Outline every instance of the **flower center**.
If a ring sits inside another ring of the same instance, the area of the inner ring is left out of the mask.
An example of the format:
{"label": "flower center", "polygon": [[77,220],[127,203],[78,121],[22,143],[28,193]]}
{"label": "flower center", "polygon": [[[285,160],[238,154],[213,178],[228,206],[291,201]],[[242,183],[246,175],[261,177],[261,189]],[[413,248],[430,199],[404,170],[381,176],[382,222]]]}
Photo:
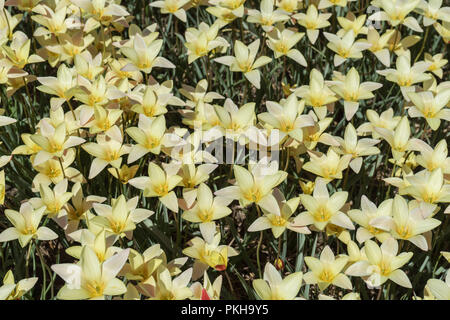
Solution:
{"label": "flower center", "polygon": [[27,235],[31,235],[36,233],[36,228],[32,226],[26,226],[26,228],[22,230],[21,231],[22,234]]}
{"label": "flower center", "polygon": [[405,225],[403,226],[398,226],[396,227],[396,231],[400,237],[402,237],[404,239],[408,239],[412,234],[411,229],[409,225]]}
{"label": "flower center", "polygon": [[428,191],[424,191],[426,192],[423,192],[422,197],[423,201],[429,203],[434,203],[437,199],[438,198],[435,194],[431,193],[428,192]]}
{"label": "flower center", "polygon": [[269,218],[271,222],[272,225],[277,226],[283,226],[285,225],[287,221],[282,216],[276,215],[274,215]]}
{"label": "flower center", "polygon": [[104,160],[108,162],[111,162],[118,159],[120,156],[118,151],[116,150],[107,149],[105,152],[105,158]]}
{"label": "flower center", "polygon": [[152,137],[148,137],[147,140],[147,142],[145,146],[147,149],[151,149],[155,148],[160,144],[160,140],[158,138]]}
{"label": "flower center", "polygon": [[91,297],[98,297],[103,295],[104,285],[103,283],[99,283],[95,281],[91,281],[86,285],[86,289],[89,293]]}
{"label": "flower center", "polygon": [[56,144],[53,142],[49,142],[49,153],[56,153],[62,151],[62,145]]}
{"label": "flower center", "polygon": [[391,272],[390,264],[386,261],[382,260],[379,265],[378,264],[380,274],[384,276],[388,276]]}
{"label": "flower center", "polygon": [[412,80],[410,76],[409,75],[405,75],[400,77],[399,76],[398,83],[400,86],[408,87],[412,85]]}
{"label": "flower center", "polygon": [[202,222],[210,222],[212,220],[214,211],[213,213],[213,211],[211,207],[210,209],[204,210],[199,210],[198,215],[198,216]]}
{"label": "flower center", "polygon": [[255,187],[250,190],[244,193],[244,198],[249,201],[254,202],[258,202],[262,197],[262,195],[259,189],[260,188]]}
{"label": "flower center", "polygon": [[349,56],[350,52],[351,51],[347,48],[342,48],[341,46],[338,50],[338,55],[344,58],[347,58]]}
{"label": "flower center", "polygon": [[50,178],[55,178],[60,176],[61,174],[61,170],[58,168],[52,167],[51,166],[48,170],[46,175]]}
{"label": "flower center", "polygon": [[313,214],[315,220],[320,222],[324,222],[328,221],[331,217],[332,215],[330,211],[325,207],[322,206],[317,209],[317,211]]}
{"label": "flower center", "polygon": [[281,42],[278,42],[275,46],[276,51],[280,52],[284,54],[288,54],[287,53],[289,50],[288,46],[283,41],[279,41]]}
{"label": "flower center", "polygon": [[165,183],[155,187],[154,190],[157,195],[161,197],[162,196],[166,195],[168,192],[168,187],[167,183]]}
{"label": "flower center", "polygon": [[320,274],[318,278],[324,282],[332,282],[334,278],[334,274],[329,270],[328,269],[324,269]]}
{"label": "flower center", "polygon": [[121,221],[119,221],[111,220],[110,223],[111,228],[114,233],[117,234],[121,234],[125,227],[125,222]]}

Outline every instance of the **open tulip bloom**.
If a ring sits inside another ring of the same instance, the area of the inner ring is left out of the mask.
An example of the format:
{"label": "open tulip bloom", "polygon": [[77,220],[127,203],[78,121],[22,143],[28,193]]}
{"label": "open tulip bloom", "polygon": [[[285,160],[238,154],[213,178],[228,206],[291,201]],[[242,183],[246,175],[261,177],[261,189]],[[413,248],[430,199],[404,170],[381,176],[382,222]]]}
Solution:
{"label": "open tulip bloom", "polygon": [[247,46],[237,39],[234,45],[234,52],[235,56],[227,56],[216,58],[215,61],[223,64],[229,66],[232,72],[242,72],[249,82],[253,85],[258,89],[260,88],[260,77],[261,79],[260,71],[257,69],[271,62],[272,58],[266,56],[262,56],[258,58],[256,58],[260,44],[260,39],[253,41],[249,46]]}
{"label": "open tulip bloom", "polygon": [[[436,0],[164,0],[142,1],[100,0],[0,0],[0,300],[363,300],[450,300],[449,237],[450,231],[450,159],[449,155],[450,91],[448,47],[450,40],[450,8],[448,1]],[[180,314],[216,316],[217,309],[186,303]],[[271,307],[257,305],[239,313],[264,315]],[[170,307],[163,310],[165,318],[181,311]],[[135,309],[123,308],[131,318]]]}

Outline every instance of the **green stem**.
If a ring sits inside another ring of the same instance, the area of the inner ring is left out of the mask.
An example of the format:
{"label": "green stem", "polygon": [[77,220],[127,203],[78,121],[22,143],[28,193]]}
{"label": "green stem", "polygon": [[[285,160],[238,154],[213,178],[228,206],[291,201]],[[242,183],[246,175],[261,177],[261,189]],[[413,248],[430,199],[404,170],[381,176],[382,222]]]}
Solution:
{"label": "green stem", "polygon": [[415,64],[418,61],[424,50],[425,46],[428,36],[430,27],[427,27],[426,30],[425,34],[421,48],[414,61]]}
{"label": "green stem", "polygon": [[66,178],[66,177],[63,165],[61,158],[62,157],[58,157],[58,158],[60,165],[64,178]]}
{"label": "green stem", "polygon": [[285,165],[283,171],[285,171],[286,172],[289,166],[290,155],[290,151],[289,147],[287,147],[286,152],[286,158]]}
{"label": "green stem", "polygon": [[[261,278],[263,278],[262,275],[262,271],[260,261],[260,250],[262,242],[263,236],[263,231],[260,231],[260,236],[258,242],[256,255],[257,261],[257,265],[260,279]],[[255,203],[256,208],[258,213],[258,217],[261,217],[261,212],[257,204]]]}
{"label": "green stem", "polygon": [[30,277],[29,276],[29,267],[28,269],[29,264],[29,260],[31,252],[32,242],[30,242],[28,247],[28,251],[27,251],[25,267],[26,271],[25,270],[26,278]]}
{"label": "green stem", "polygon": [[229,275],[226,270],[224,270],[224,274],[226,278],[230,288],[231,294],[232,292],[233,297],[235,297],[235,292],[232,284],[231,279]]}
{"label": "green stem", "polygon": [[[34,240],[32,241],[35,243],[35,247],[39,257],[41,265],[43,278],[41,293],[41,299],[45,300],[46,292],[46,271],[47,265],[46,265],[39,247],[38,246],[36,241]],[[51,271],[50,273],[49,272],[51,278]]]}

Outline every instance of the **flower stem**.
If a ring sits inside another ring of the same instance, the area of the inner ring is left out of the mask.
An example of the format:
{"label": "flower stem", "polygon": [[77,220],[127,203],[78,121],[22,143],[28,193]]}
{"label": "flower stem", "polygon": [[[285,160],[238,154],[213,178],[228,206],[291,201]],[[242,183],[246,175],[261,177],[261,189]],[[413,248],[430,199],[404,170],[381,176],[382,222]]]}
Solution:
{"label": "flower stem", "polygon": [[429,32],[430,27],[427,27],[426,30],[425,34],[421,48],[414,61],[415,64],[418,61],[424,50],[427,39]]}
{"label": "flower stem", "polygon": [[[263,236],[263,231],[260,231],[260,235],[257,247],[257,251],[256,254],[259,277],[262,278],[262,271],[260,261],[260,250],[262,242]],[[258,217],[262,217],[260,216],[262,215],[258,205],[255,203],[256,208],[258,213]]]}

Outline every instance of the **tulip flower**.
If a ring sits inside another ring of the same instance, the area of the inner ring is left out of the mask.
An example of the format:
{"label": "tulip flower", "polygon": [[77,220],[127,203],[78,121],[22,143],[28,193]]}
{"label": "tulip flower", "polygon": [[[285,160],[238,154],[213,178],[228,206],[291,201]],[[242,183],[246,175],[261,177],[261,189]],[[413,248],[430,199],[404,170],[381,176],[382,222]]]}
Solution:
{"label": "tulip flower", "polygon": [[323,291],[330,285],[334,285],[341,288],[351,290],[352,286],[350,279],[346,275],[341,272],[347,263],[348,257],[344,255],[335,256],[329,246],[327,244],[320,254],[320,259],[311,256],[305,257],[305,262],[310,270],[310,271],[305,274],[303,278],[307,284],[318,284],[320,290]]}
{"label": "tulip flower", "polygon": [[271,62],[273,60],[269,57],[265,56],[261,56],[256,59],[256,57],[260,43],[260,39],[257,39],[248,46],[247,46],[240,41],[236,40],[234,47],[235,56],[225,56],[214,59],[217,62],[229,66],[232,72],[242,72],[249,82],[253,85],[258,89],[260,89],[260,73],[257,69]]}
{"label": "tulip flower", "polygon": [[305,208],[307,210],[299,214],[293,221],[295,225],[303,225],[305,226],[313,224],[318,230],[323,231],[328,224],[330,223],[344,228],[353,230],[354,227],[351,221],[346,214],[339,210],[344,206],[348,196],[348,193],[344,191],[337,192],[330,196],[327,189],[326,184],[322,179],[318,179],[316,182],[313,195],[300,194],[300,199],[301,203]]}
{"label": "tulip flower", "polygon": [[381,141],[378,140],[365,138],[358,140],[357,137],[357,133],[355,129],[350,122],[346,127],[344,135],[344,139],[338,137],[334,138],[339,142],[340,148],[334,147],[332,148],[339,154],[348,154],[352,155],[352,159],[349,163],[349,167],[356,173],[359,173],[363,162],[363,157],[381,153],[377,147],[373,146]]}
{"label": "tulip flower", "polygon": [[268,47],[273,51],[276,59],[277,59],[283,56],[287,56],[296,62],[305,67],[308,65],[304,57],[299,50],[292,48],[304,37],[304,33],[295,32],[289,29],[285,29],[281,31],[277,28],[268,34],[269,38],[267,42]]}
{"label": "tulip flower", "polygon": [[191,279],[192,273],[192,268],[189,268],[173,280],[167,269],[157,272],[156,279],[156,286],[150,287],[148,291],[150,296],[150,300],[184,300],[191,297],[193,293],[191,289],[187,287]]}
{"label": "tulip flower", "polygon": [[447,157],[448,151],[447,142],[443,139],[433,148],[424,142],[420,143],[418,146],[420,153],[416,158],[417,163],[427,170],[431,172],[438,168],[440,168],[444,174],[450,174],[450,157]]}
{"label": "tulip flower", "polygon": [[114,246],[112,245],[115,237],[107,237],[105,228],[99,228],[95,227],[91,230],[98,229],[96,233],[88,229],[83,229],[75,231],[70,234],[70,238],[82,244],[78,246],[72,246],[66,249],[66,253],[73,257],[77,259],[81,259],[81,254],[84,246],[88,246],[94,251],[98,258],[100,263],[103,262],[122,250],[120,247]]}
{"label": "tulip flower", "polygon": [[327,47],[331,50],[336,53],[334,56],[334,66],[338,66],[345,62],[348,59],[359,59],[363,57],[362,52],[367,49],[372,45],[364,40],[355,40],[356,36],[352,29],[343,34],[341,38],[340,36],[325,32],[324,34],[328,41]]}
{"label": "tulip flower", "polygon": [[245,207],[253,203],[270,212],[280,214],[280,210],[277,202],[275,198],[272,194],[272,189],[281,183],[287,177],[287,173],[278,169],[277,163],[272,163],[269,165],[265,165],[261,162],[255,165],[251,165],[248,170],[240,166],[236,165],[233,166],[235,178],[236,178],[236,185],[223,188],[223,189],[216,191],[215,195],[239,200],[242,206]]}
{"label": "tulip flower", "polygon": [[431,172],[426,170],[420,172],[410,176],[406,177],[406,178],[410,185],[406,188],[404,192],[410,195],[416,199],[422,201],[433,204],[443,202],[445,203],[450,202],[450,184],[445,184],[442,169],[438,168]]}
{"label": "tulip flower", "polygon": [[380,248],[373,240],[366,240],[364,249],[368,260],[359,261],[348,267],[345,273],[352,276],[359,276],[364,278],[367,285],[371,287],[376,287],[382,285],[389,279],[401,286],[408,288],[413,287],[405,272],[399,268],[403,266],[412,258],[413,254],[412,252],[403,252],[398,255],[398,243],[394,238],[389,238],[384,241]]}
{"label": "tulip flower", "polygon": [[174,15],[183,22],[186,23],[187,19],[185,9],[184,11],[183,6],[187,4],[190,0],[164,0],[162,1],[155,1],[151,3],[150,4],[151,7],[156,7],[161,9],[161,13],[164,14],[172,14]]}
{"label": "tulip flower", "polygon": [[331,88],[338,96],[344,100],[344,107],[346,118],[349,122],[353,117],[359,107],[359,100],[364,100],[374,98],[374,96],[372,92],[382,87],[382,84],[374,82],[360,82],[360,76],[357,70],[353,66],[345,76],[338,72],[334,72],[333,80],[328,83],[332,84]]}
{"label": "tulip flower", "polygon": [[[62,162],[58,161],[60,160],[50,159],[38,165],[32,167],[39,172],[33,179],[32,186],[32,192],[38,192],[41,184],[47,186],[53,183],[56,184],[63,180],[65,178],[72,182],[85,182],[83,175],[76,169],[69,166],[74,163],[76,153],[74,149],[68,149],[64,155],[60,158]],[[30,158],[33,162],[34,158],[35,157],[31,156]]]}
{"label": "tulip flower", "polygon": [[171,170],[166,166],[164,171],[156,164],[150,161],[148,168],[148,176],[137,177],[129,180],[129,184],[145,192],[142,194],[146,197],[158,197],[161,202],[168,208],[173,211],[178,213],[178,201],[174,191],[173,190],[183,178],[177,175],[175,170]]}
{"label": "tulip flower", "polygon": [[435,228],[442,223],[438,220],[431,217],[437,206],[424,203],[417,204],[413,201],[407,202],[404,198],[399,195],[396,195],[393,202],[392,211],[392,219],[387,222],[387,224],[390,228],[392,236],[396,239],[408,240],[420,248],[425,251],[429,250],[426,238],[422,234]]}
{"label": "tulip flower", "polygon": [[355,1],[353,0],[320,0],[318,8],[321,9],[325,9],[334,6],[346,7],[348,2]]}
{"label": "tulip flower", "polygon": [[150,284],[154,283],[154,276],[156,272],[159,267],[164,265],[164,263],[160,256],[163,252],[158,244],[147,249],[141,254],[137,251],[133,249],[130,249],[129,259],[129,263],[125,264],[123,268],[120,273],[120,275],[125,275],[127,279],[132,280],[138,281],[138,288],[142,288],[141,285],[146,284]]}
{"label": "tulip flower", "polygon": [[302,5],[302,0],[276,0],[276,6],[282,10],[290,14],[294,13],[295,12],[300,9],[301,9]]}
{"label": "tulip flower", "polygon": [[264,215],[258,218],[249,226],[248,231],[251,232],[262,231],[270,228],[275,238],[279,238],[283,234],[286,229],[299,233],[308,234],[310,233],[309,229],[303,225],[299,225],[294,222],[295,218],[290,218],[296,210],[300,202],[300,198],[293,198],[289,200],[284,199],[284,197],[281,192],[277,192],[276,195],[279,207],[280,214],[274,213],[263,209]]}
{"label": "tulip flower", "polygon": [[305,146],[308,150],[313,150],[316,146],[319,143],[331,146],[339,146],[338,142],[333,136],[326,132],[325,132],[331,123],[333,119],[328,117],[318,121],[317,116],[313,113],[311,111],[309,115],[315,120],[314,126],[303,127],[303,142]]}
{"label": "tulip flower", "polygon": [[75,56],[74,61],[74,66],[77,73],[83,77],[91,81],[97,78],[97,76],[103,72],[103,68],[101,66],[102,58],[102,54],[98,53],[94,58],[89,51],[84,51],[80,54]]}
{"label": "tulip flower", "polygon": [[280,22],[286,22],[290,17],[283,12],[284,11],[276,10],[274,12],[273,7],[274,3],[273,0],[262,0],[260,6],[260,11],[253,9],[248,10],[248,17],[247,21],[251,23],[260,24],[265,32],[270,32],[274,28],[273,25]]}
{"label": "tulip flower", "polygon": [[239,141],[244,145],[244,139],[248,130],[252,127],[254,123],[256,118],[255,113],[255,103],[249,103],[245,104],[239,108],[236,105],[231,99],[226,99],[223,107],[216,105],[214,107],[215,112],[221,124],[219,124],[221,133],[227,137],[235,141]]}
{"label": "tulip flower", "polygon": [[297,296],[299,292],[302,282],[303,272],[296,272],[289,275],[283,279],[279,273],[273,265],[267,262],[264,269],[264,279],[259,279],[253,280],[253,287],[259,297],[263,300],[291,300],[298,299]]}
{"label": "tulip flower", "polygon": [[210,0],[209,3],[215,7],[208,7],[207,12],[217,17],[221,24],[223,26],[233,21],[237,18],[242,18],[245,11],[244,4],[246,0]]}
{"label": "tulip flower", "polygon": [[57,183],[54,187],[52,191],[49,186],[43,185],[39,185],[40,198],[33,198],[29,200],[35,208],[45,207],[45,213],[51,218],[56,218],[61,216],[66,215],[65,205],[72,197],[72,193],[67,191],[68,183],[68,179],[64,179]]}
{"label": "tulip flower", "polygon": [[303,168],[305,170],[313,173],[319,176],[324,180],[328,182],[337,179],[342,179],[342,172],[348,167],[349,163],[352,159],[352,155],[346,154],[341,157],[330,147],[328,150],[327,154],[317,154],[310,151],[308,152],[311,160],[304,165]]}
{"label": "tulip flower", "polygon": [[420,0],[406,1],[408,0],[380,0],[376,2],[376,6],[383,10],[376,12],[369,17],[370,20],[379,21],[387,21],[394,27],[402,24],[411,29],[417,32],[423,32],[416,19],[412,16],[407,15],[414,10],[419,4]]}
{"label": "tulip flower", "polygon": [[377,133],[376,128],[383,128],[391,131],[395,129],[402,117],[398,116],[394,116],[394,112],[392,108],[389,108],[381,113],[379,116],[376,111],[368,109],[366,112],[369,122],[364,123],[357,128],[357,131],[360,135],[365,133],[370,132],[374,139],[379,139],[381,136]]}
{"label": "tulip flower", "polygon": [[125,164],[123,164],[119,169],[115,168],[108,168],[108,172],[117,179],[123,184],[127,184],[130,179],[134,178],[139,168],[139,165],[136,165],[129,167]]}
{"label": "tulip flower", "polygon": [[107,198],[98,196],[92,195],[85,197],[82,190],[81,183],[78,182],[73,185],[71,192],[72,194],[71,203],[67,202],[64,207],[64,210],[60,216],[55,219],[58,224],[65,230],[66,236],[77,230],[81,220],[86,220],[87,216],[91,215],[90,208],[91,210],[94,203],[100,203],[104,202]]}
{"label": "tulip flower", "polygon": [[388,43],[394,34],[395,30],[387,30],[384,34],[380,35],[374,27],[370,26],[367,33],[367,42],[372,45],[367,50],[371,52],[375,55],[377,59],[387,67],[391,66],[390,65],[390,55],[388,47]]}
{"label": "tulip flower", "polygon": [[98,203],[94,203],[93,207],[98,216],[92,218],[89,222],[99,225],[112,234],[122,237],[126,235],[131,239],[131,232],[135,229],[137,224],[150,217],[155,212],[145,209],[137,209],[138,197],[135,197],[127,201],[126,200],[124,195],[120,195],[117,199],[112,199],[112,207],[108,205]]}
{"label": "tulip flower", "polygon": [[304,85],[299,88],[295,90],[295,94],[305,100],[305,104],[313,107],[315,112],[320,120],[323,120],[326,116],[327,110],[326,106],[331,104],[338,100],[338,99],[325,81],[321,72],[314,68],[310,74],[309,81],[310,79],[309,85]]}
{"label": "tulip flower", "polygon": [[30,51],[31,41],[24,33],[20,31],[16,31],[13,35],[13,39],[9,46],[3,45],[2,49],[4,53],[9,59],[12,64],[17,68],[22,69],[28,64],[38,63],[45,61],[43,58],[38,55],[34,54],[30,55]]}
{"label": "tulip flower", "polygon": [[367,34],[369,30],[365,26],[366,19],[366,15],[362,15],[357,17],[351,12],[349,12],[346,17],[337,17],[339,24],[339,25],[343,28],[338,31],[337,35],[342,36],[351,29],[353,31],[355,35],[363,34]]}
{"label": "tulip flower", "polygon": [[227,206],[232,200],[227,198],[217,197],[214,198],[212,193],[209,187],[205,184],[201,183],[198,189],[197,194],[197,201],[193,207],[193,208],[186,211],[182,214],[182,218],[188,221],[196,223],[205,223],[220,219],[230,214],[231,214],[231,210]]}
{"label": "tulip flower", "polygon": [[389,227],[386,226],[392,214],[392,206],[393,200],[391,199],[384,200],[378,207],[364,195],[361,198],[361,210],[357,209],[349,210],[347,214],[350,218],[360,226],[356,233],[356,238],[359,243],[363,243],[368,240],[374,237],[381,242],[390,237],[389,232]]}
{"label": "tulip flower", "polygon": [[428,71],[430,71],[438,77],[441,78],[443,77],[443,71],[442,67],[444,67],[448,62],[448,60],[443,58],[443,54],[437,54],[433,56],[427,53],[425,53],[424,57],[424,61],[432,64],[428,67]]}
{"label": "tulip flower", "polygon": [[129,262],[124,266],[119,275],[123,275],[128,279],[138,281],[137,289],[143,294],[150,297],[149,287],[147,285],[151,286],[155,284],[155,279],[158,271],[160,272],[164,269],[168,270],[171,276],[179,275],[182,272],[180,268],[185,264],[188,259],[187,257],[177,258],[168,262],[165,252],[161,248],[159,244],[156,244],[144,250],[142,254],[133,249],[130,249]]}
{"label": "tulip flower", "polygon": [[258,113],[258,119],[271,128],[278,129],[281,135],[280,140],[283,140],[286,135],[300,142],[303,140],[303,132],[302,128],[314,126],[314,119],[309,115],[301,115],[304,108],[304,103],[299,102],[294,94],[292,94],[286,99],[282,99],[279,103],[267,100],[266,105],[269,112]]}
{"label": "tulip flower", "polygon": [[314,4],[310,4],[307,9],[306,13],[297,13],[292,16],[297,20],[297,23],[306,28],[306,33],[309,40],[314,45],[319,35],[319,29],[327,27],[330,25],[329,18],[333,15],[330,13],[319,13],[316,6]]}
{"label": "tulip flower", "polygon": [[377,70],[377,74],[378,73],[386,77],[387,80],[396,83],[400,86],[403,96],[409,102],[408,92],[415,92],[414,84],[422,82],[431,78],[430,75],[425,73],[429,67],[431,63],[423,61],[416,62],[411,68],[411,54],[409,50],[403,54],[398,57],[396,61],[396,69]]}
{"label": "tulip flower", "polygon": [[173,88],[173,81],[166,81],[161,84],[154,84],[146,87],[142,90],[133,90],[132,93],[128,94],[128,97],[137,103],[132,105],[131,110],[137,113],[142,114],[148,117],[155,117],[159,116],[168,112],[166,107],[169,105],[180,106],[184,106],[184,102],[180,99],[174,96],[172,92]]}
{"label": "tulip flower", "polygon": [[131,127],[126,129],[127,134],[138,144],[132,146],[130,150],[127,163],[129,164],[134,162],[150,152],[156,155],[160,153],[161,147],[165,142],[164,140],[166,128],[166,123],[164,115],[159,116],[153,119],[149,118],[140,113],[138,127]]}
{"label": "tulip flower", "polygon": [[447,270],[447,275],[445,279],[445,282],[441,280],[437,279],[430,279],[427,281],[427,285],[433,296],[438,300],[450,300],[450,278],[449,273]]}
{"label": "tulip flower", "polygon": [[73,69],[69,69],[65,64],[61,64],[57,72],[57,77],[38,77],[37,79],[42,85],[37,87],[37,89],[43,92],[48,94],[57,96],[57,98],[51,98],[51,106],[53,110],[58,108],[60,106],[66,101],[70,100],[73,95],[75,89],[76,81],[73,74]]}
{"label": "tulip flower", "polygon": [[88,17],[91,17],[104,25],[108,25],[113,22],[119,17],[124,17],[129,15],[124,6],[119,5],[115,3],[112,3],[104,1],[77,0],[70,0],[72,4],[84,10],[84,14]]}
{"label": "tulip flower", "polygon": [[81,144],[86,141],[82,138],[68,135],[66,128],[66,124],[62,123],[55,128],[45,118],[41,122],[40,132],[30,136],[31,140],[41,148],[34,158],[33,165],[37,166],[54,157],[61,158],[65,150]]}
{"label": "tulip flower", "polygon": [[386,32],[394,31],[392,36],[389,38],[388,43],[388,48],[390,52],[393,52],[398,56],[405,54],[410,50],[408,49],[412,47],[416,44],[422,39],[420,36],[414,35],[410,35],[403,38],[402,37],[402,33],[395,29],[390,30]]}
{"label": "tulip flower", "polygon": [[97,143],[90,142],[83,144],[82,148],[87,152],[95,157],[91,165],[89,175],[89,179],[93,179],[95,177],[109,164],[114,168],[119,169],[121,164],[123,155],[129,153],[129,147],[123,144],[123,134],[117,126],[113,126],[103,134],[97,136]]}
{"label": "tulip flower", "polygon": [[218,164],[210,164],[206,163],[197,166],[191,163],[182,165],[178,174],[182,179],[179,185],[183,186],[183,198],[186,202],[187,207],[191,207],[193,203],[197,196],[197,191],[199,191],[195,187],[205,182],[210,178],[210,174],[217,168]]}
{"label": "tulip flower", "polygon": [[51,266],[52,270],[57,274],[65,281],[65,285],[58,291],[57,298],[63,300],[82,300],[86,299],[93,300],[103,300],[107,296],[112,296],[124,294],[127,290],[125,284],[120,280],[116,276],[119,272],[125,263],[129,253],[129,249],[125,249],[109,258],[101,263],[93,250],[89,246],[85,246],[82,251],[80,261],[76,264],[56,264]]}
{"label": "tulip flower", "polygon": [[161,50],[163,43],[163,39],[155,40],[147,44],[144,39],[138,34],[136,34],[133,40],[133,47],[122,47],[121,50],[124,55],[129,59],[130,63],[126,65],[123,69],[125,71],[132,71],[139,70],[145,73],[150,73],[153,67],[170,68],[175,68],[175,66],[169,61],[166,58],[157,56]]}
{"label": "tulip flower", "polygon": [[374,127],[375,131],[380,135],[388,142],[391,147],[391,151],[393,155],[395,160],[399,160],[403,156],[406,151],[415,149],[414,139],[413,141],[410,137],[411,133],[410,124],[407,117],[405,115],[400,121],[394,131],[384,128]]}
{"label": "tulip flower", "polygon": [[223,96],[215,92],[208,92],[208,83],[206,79],[201,79],[197,84],[195,88],[187,85],[183,85],[179,90],[182,95],[187,98],[186,105],[192,108],[199,109],[196,111],[201,112],[201,105],[212,103],[211,102],[216,99],[224,99]]}
{"label": "tulip flower", "polygon": [[33,239],[45,241],[57,239],[58,235],[53,231],[47,227],[43,226],[39,227],[40,222],[45,210],[45,206],[38,209],[34,209],[30,202],[25,202],[20,207],[20,212],[8,209],[4,211],[7,218],[14,226],[3,230],[0,234],[0,242],[5,242],[18,239],[21,247],[24,247]]}
{"label": "tulip flower", "polygon": [[3,279],[3,284],[0,288],[0,300],[20,300],[27,292],[33,288],[38,280],[39,279],[36,277],[27,278],[19,280],[16,284],[12,270],[8,270]]}
{"label": "tulip flower", "polygon": [[450,121],[450,109],[445,107],[450,100],[450,88],[446,89],[435,96],[429,91],[417,92],[419,93],[411,92],[407,93],[413,104],[413,106],[408,109],[408,113],[410,117],[414,118],[419,117],[423,117],[427,122],[433,131],[438,129],[442,120]]}
{"label": "tulip flower", "polygon": [[193,283],[190,288],[193,293],[192,300],[220,300],[220,296],[222,284],[223,277],[221,275],[216,278],[212,284],[210,280],[206,271],[205,272],[203,278],[203,285],[199,282]]}
{"label": "tulip flower", "polygon": [[[225,48],[229,46],[228,42],[223,38],[218,36],[220,26],[218,22],[210,26],[203,22],[201,22],[198,29],[192,28],[188,28],[185,34],[186,41],[185,45],[188,50],[188,63],[190,64],[194,61],[201,57],[206,56],[210,52],[215,49],[221,47]],[[212,9],[210,6],[208,9]]]}
{"label": "tulip flower", "polygon": [[183,250],[183,254],[192,258],[196,259],[193,268],[193,280],[197,279],[210,267],[218,271],[222,271],[227,269],[228,262],[228,258],[238,254],[231,246],[223,245],[219,245],[221,238],[220,232],[216,232],[216,226],[214,222],[210,222],[206,223],[200,224],[200,229],[202,238],[196,237],[190,240],[190,246],[184,249]]}
{"label": "tulip flower", "polygon": [[94,116],[93,120],[88,123],[83,123],[81,119],[81,113],[80,115],[80,119],[82,123],[88,127],[91,134],[108,131],[113,126],[114,126],[122,114],[122,110],[116,109],[106,109],[102,107],[96,106],[92,109],[94,109]]}
{"label": "tulip flower", "polygon": [[424,16],[423,23],[425,27],[431,26],[439,20],[444,21],[450,21],[450,7],[442,7],[443,1],[441,0],[433,0],[429,1],[421,0],[417,6],[416,11],[420,12]]}

